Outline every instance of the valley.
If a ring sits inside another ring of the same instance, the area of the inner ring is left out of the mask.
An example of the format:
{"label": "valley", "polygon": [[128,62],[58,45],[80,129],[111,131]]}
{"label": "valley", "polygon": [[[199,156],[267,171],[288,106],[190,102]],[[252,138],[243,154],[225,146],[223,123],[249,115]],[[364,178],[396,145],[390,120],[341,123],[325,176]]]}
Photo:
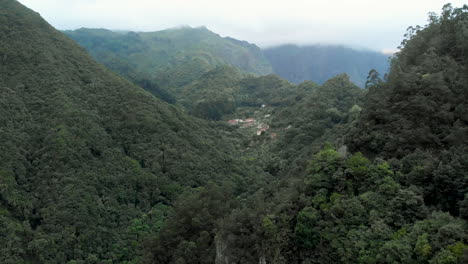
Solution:
{"label": "valley", "polygon": [[262,50],[254,44],[219,35],[203,27],[182,27],[153,32],[113,31],[102,29],[57,30],[37,13],[15,0],[0,0],[0,264],[98,264],[105,263],[138,264],[224,264],[247,263],[274,264],[351,263],[370,264],[391,263],[456,264],[468,262],[468,6],[456,7],[446,4],[440,15],[430,14],[427,26],[409,28],[400,50],[390,60],[376,52],[354,50],[340,46],[304,46],[286,45]]}

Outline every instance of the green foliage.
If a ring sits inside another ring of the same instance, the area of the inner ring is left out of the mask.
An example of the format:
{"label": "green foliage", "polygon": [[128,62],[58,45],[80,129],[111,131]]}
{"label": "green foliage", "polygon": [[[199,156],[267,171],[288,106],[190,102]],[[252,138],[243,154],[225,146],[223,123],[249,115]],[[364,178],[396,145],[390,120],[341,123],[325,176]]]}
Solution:
{"label": "green foliage", "polygon": [[[268,227],[270,237],[274,236],[272,232],[281,237],[283,243],[268,243],[268,252],[277,252],[269,261],[288,260],[281,263],[453,263],[444,261],[460,261],[465,250],[464,244],[460,243],[468,234],[461,220],[455,218],[446,213],[436,212],[429,214],[419,190],[413,186],[406,187],[398,183],[399,172],[392,169],[388,163],[368,160],[360,152],[345,158],[327,144],[323,149],[314,156],[308,168],[309,177],[296,184],[282,186],[276,196],[260,201],[256,200],[252,208],[267,207],[269,215],[264,216],[258,211],[259,219],[263,219],[261,226],[251,226],[254,234],[260,232],[254,228],[264,229]],[[243,240],[249,244],[242,246],[252,261],[260,257],[255,251],[264,247],[260,240]],[[224,226],[223,233],[231,250],[223,253],[230,258],[236,259],[233,253],[237,252],[230,247],[240,246],[239,242],[229,242],[229,235],[239,229]],[[271,212],[274,212],[274,219],[285,219],[285,222],[272,221]],[[297,193],[293,196],[282,196],[282,192]],[[267,196],[269,191],[260,191],[260,196]],[[281,198],[281,204],[275,203]]]}
{"label": "green foliage", "polygon": [[210,120],[219,120],[230,114],[234,113],[239,114],[241,109],[251,107],[260,107],[267,104],[269,107],[280,108],[292,105],[298,100],[306,96],[316,85],[311,83],[295,86],[275,75],[270,75],[257,77],[243,73],[236,68],[225,66],[218,66],[204,74],[198,79],[178,89],[176,93],[178,102],[190,113],[198,117]]}
{"label": "green foliage", "polygon": [[234,202],[231,190],[227,186],[219,187],[213,184],[209,184],[206,188],[201,188],[192,193],[185,194],[176,204],[174,208],[174,214],[170,217],[157,237],[153,240],[148,242],[147,246],[150,254],[145,257],[145,262],[152,263],[192,263],[196,260],[197,263],[212,263],[215,258],[215,248],[212,246],[215,239],[217,224],[234,206]]}
{"label": "green foliage", "polygon": [[[94,61],[85,51],[68,38],[50,26],[34,12],[24,7],[16,1],[0,0],[0,9],[0,112],[0,263],[135,263],[139,261],[142,241],[157,235],[172,212],[170,208],[181,193],[192,188],[206,185],[210,181],[229,184],[233,190],[255,188],[265,175],[243,161],[240,154],[241,139],[238,134],[226,126],[195,119],[113,73]],[[127,45],[131,46],[139,41],[131,39]]]}
{"label": "green foliage", "polygon": [[154,32],[117,32],[101,29],[81,29],[63,32],[88,50],[92,56],[110,68],[127,77],[127,68],[135,72],[149,74],[159,86],[165,89],[171,89],[181,87],[201,77],[202,75],[220,65],[230,65],[251,73],[260,74],[267,74],[271,72],[271,67],[257,46],[230,38],[223,38],[204,27],[197,28],[183,27]]}
{"label": "green foliage", "polygon": [[346,163],[346,167],[348,168],[351,175],[359,180],[363,180],[364,176],[368,173],[368,168],[371,163],[367,158],[362,155],[362,153],[358,152],[349,158]]}
{"label": "green foliage", "polygon": [[312,249],[319,244],[320,236],[316,229],[316,226],[319,219],[319,214],[317,210],[313,208],[309,208],[305,207],[297,216],[297,221],[294,232],[298,240],[297,243],[303,247]]}
{"label": "green foliage", "polygon": [[431,15],[428,26],[422,27],[410,27],[399,53],[393,58],[390,72],[386,82],[379,81],[375,72],[371,72],[366,106],[346,140],[352,150],[361,151],[370,157],[395,158],[402,160],[404,184],[420,186],[423,190],[425,201],[443,210],[447,210],[456,215],[461,211],[460,204],[468,188],[468,182],[465,176],[467,168],[468,138],[467,128],[468,122],[466,95],[468,91],[466,44],[464,39],[468,17],[468,7],[455,8],[446,4],[441,16]]}
{"label": "green foliage", "polygon": [[460,242],[456,243],[456,244],[448,246],[447,248],[443,250],[435,256],[435,258],[429,262],[431,264],[435,263],[437,264],[441,263],[439,264],[445,263],[443,264],[458,263],[465,263],[468,250],[468,246],[462,242]]}
{"label": "green foliage", "polygon": [[447,247],[447,249],[451,251],[451,253],[455,255],[458,258],[462,257],[465,252],[467,251],[468,247],[468,245],[467,245],[462,242],[458,242],[455,244]]}
{"label": "green foliage", "polygon": [[[388,79],[381,80],[375,70],[370,73],[365,91],[350,83],[346,75],[337,76],[320,86],[312,85],[310,90],[285,107],[279,107],[274,110],[271,128],[282,133],[277,140],[267,144],[266,170],[278,177],[252,195],[238,197],[237,204],[217,222],[215,239],[217,263],[264,263],[464,263],[468,255],[465,244],[468,236],[466,221],[457,217],[458,213],[466,217],[466,143],[463,94],[465,85],[464,60],[461,56],[462,45],[454,45],[455,27],[451,20],[466,21],[466,8],[456,9],[445,7],[443,17],[433,17],[429,26],[410,33],[403,49],[393,62]],[[346,145],[363,152],[348,153]],[[259,87],[261,82],[260,77],[254,81],[252,87]],[[191,262],[198,263],[205,260],[199,256]],[[448,94],[442,94],[446,87],[450,90]],[[241,86],[254,91],[248,84]],[[263,157],[254,157],[255,162]],[[437,46],[434,51],[429,45]]]}
{"label": "green foliage", "polygon": [[[104,30],[80,30],[72,32],[117,72],[124,74],[128,81],[119,77],[95,62],[80,48],[16,1],[0,0],[0,67],[0,109],[0,263],[374,263],[465,263],[468,259],[467,200],[466,99],[466,24],[468,7],[456,9],[447,4],[441,17],[431,14],[428,27],[410,29],[401,51],[393,61],[389,77],[382,81],[375,70],[370,73],[366,90],[355,86],[344,73],[320,85],[310,82],[294,85],[274,75],[254,77],[223,64],[261,69],[263,64],[241,64],[259,51],[249,44],[217,36],[205,29],[176,29],[153,33],[117,33]],[[233,113],[251,113],[263,103],[271,106],[270,130],[278,134],[275,138],[263,135],[251,140],[222,123],[192,118],[179,109],[156,98],[148,91],[173,104],[172,96],[191,113],[202,118],[216,120]],[[247,52],[246,57],[219,51],[219,40]],[[138,83],[145,91],[129,82]]]}
{"label": "green foliage", "polygon": [[334,145],[342,146],[343,143],[341,134],[346,132],[349,122],[353,121],[350,115],[350,109],[362,103],[364,91],[349,81],[349,77],[344,74],[335,77],[329,80],[324,84],[320,86],[314,85],[310,87],[306,84],[298,85],[308,87],[308,92],[296,102],[287,107],[277,109],[273,114],[273,119],[270,126],[281,131],[281,138],[273,144],[270,151],[276,155],[278,159],[283,160],[285,165],[278,168],[278,173],[292,175],[304,175],[306,170],[307,164],[311,156],[315,154],[325,142],[329,141]]}
{"label": "green foliage", "polygon": [[418,237],[414,250],[416,254],[420,256],[423,259],[427,259],[431,254],[432,247],[430,245],[428,239],[428,233],[424,233]]}
{"label": "green foliage", "polygon": [[308,172],[310,175],[306,182],[308,185],[310,190],[319,190],[324,189],[328,191],[332,191],[337,185],[343,185],[341,179],[343,179],[342,175],[344,171],[337,169],[341,169],[343,164],[343,160],[337,151],[333,149],[330,145],[326,145],[322,151],[315,155],[313,160],[310,163],[308,167]]}
{"label": "green foliage", "polygon": [[309,173],[324,173],[326,174],[332,171],[336,171],[338,167],[342,165],[342,160],[339,154],[336,150],[331,147],[328,143],[324,148],[324,149],[315,155],[309,166]]}

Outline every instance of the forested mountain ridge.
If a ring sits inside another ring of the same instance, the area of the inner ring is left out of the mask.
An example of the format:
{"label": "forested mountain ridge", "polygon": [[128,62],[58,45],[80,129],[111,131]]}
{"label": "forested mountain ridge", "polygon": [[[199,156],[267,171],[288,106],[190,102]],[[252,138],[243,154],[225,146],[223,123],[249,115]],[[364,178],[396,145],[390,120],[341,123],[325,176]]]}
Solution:
{"label": "forested mountain ridge", "polygon": [[89,51],[91,55],[111,69],[125,76],[128,75],[127,69],[131,68],[135,71],[148,74],[155,79],[158,85],[166,89],[176,88],[185,85],[198,78],[203,74],[219,65],[228,65],[236,67],[246,72],[258,74],[266,74],[271,73],[271,67],[262,54],[260,49],[255,45],[229,38],[223,38],[204,27],[197,28],[182,27],[153,32],[130,32],[122,33],[101,29],[80,29],[72,31],[63,31]]}
{"label": "forested mountain ridge", "polygon": [[[227,37],[223,38],[205,28],[182,27],[155,32],[115,32],[103,29],[82,29],[64,32],[88,50],[92,56],[108,67],[167,102],[179,105],[189,113],[198,117],[211,120],[219,120],[243,106],[255,106],[263,104],[283,105],[294,96],[300,96],[296,85],[289,84],[277,77],[255,77],[255,74],[266,74],[271,72],[272,66],[275,73],[293,82],[302,82],[309,79],[321,83],[339,74],[347,72],[351,79],[363,87],[368,71],[373,68],[385,73],[387,69],[387,56],[374,52],[357,51],[349,48],[334,46],[313,46],[307,47],[285,46],[267,49],[262,51],[254,45]],[[265,83],[269,86],[265,90]]]}
{"label": "forested mountain ridge", "polygon": [[[277,84],[287,83],[286,91],[299,91],[286,104],[275,107],[264,107],[272,116],[267,118],[270,129],[260,134],[252,135],[245,156],[260,166],[267,172],[275,177],[271,183],[263,185],[254,195],[234,196],[232,191],[222,186],[212,186],[192,195],[181,197],[175,208],[174,214],[168,220],[159,234],[145,243],[145,256],[142,263],[254,263],[258,261],[259,246],[267,239],[261,226],[263,218],[273,204],[280,206],[285,205],[274,197],[277,191],[284,195],[283,187],[295,182],[305,175],[305,167],[311,154],[319,150],[321,146],[344,126],[354,114],[355,104],[359,104],[363,99],[364,91],[349,81],[349,77],[343,74],[328,81],[322,86],[309,82],[296,86],[275,76],[254,77],[246,80],[244,87],[258,88],[261,92],[277,85],[280,91],[285,87]],[[294,207],[293,201],[283,200]],[[255,111],[263,115],[259,106]],[[296,194],[294,189],[290,195]],[[286,95],[280,98],[288,99]]]}
{"label": "forested mountain ridge", "polygon": [[391,158],[401,159],[407,183],[423,187],[426,202],[452,214],[459,215],[468,201],[468,180],[466,173],[468,166],[468,32],[468,7],[455,9],[446,4],[440,17],[432,14],[429,18],[429,26],[410,28],[403,43],[404,47],[393,60],[388,79],[385,83],[374,73],[369,78],[370,87],[367,100],[367,105],[355,128],[348,138],[348,144],[354,150],[361,151],[372,157]]}
{"label": "forested mountain ridge", "polygon": [[[440,16],[431,13],[428,26],[408,30],[408,39],[403,41],[401,51],[393,60],[388,79],[382,80],[376,71],[371,72],[366,82],[365,96],[356,91],[363,91],[348,85],[346,76],[340,76],[326,84],[330,89],[313,88],[312,93],[290,108],[278,109],[272,121],[285,133],[277,138],[278,150],[262,164],[265,169],[276,175],[276,179],[245,200],[228,199],[223,205],[213,206],[223,192],[216,188],[182,199],[169,223],[145,247],[145,263],[214,263],[220,264],[247,263],[360,263],[456,264],[468,263],[467,140],[466,104],[467,100],[466,36],[468,21],[468,5],[458,9],[446,4]],[[315,148],[316,144],[324,147],[316,154],[308,153],[310,161],[302,170],[294,167],[303,165],[302,151],[296,151],[303,146]],[[205,218],[205,225],[187,220]],[[315,107],[323,101],[331,108]],[[165,254],[170,247],[177,249],[169,254]],[[340,89],[340,83],[349,89]],[[288,135],[295,125],[299,127]],[[341,100],[346,94],[349,100]],[[194,212],[187,208],[198,208]],[[203,202],[211,206],[204,207]]]}
{"label": "forested mountain ridge", "polygon": [[[307,81],[296,86],[275,75],[253,76],[229,65],[201,68],[197,79],[175,66],[167,76],[183,97],[161,88],[149,73],[141,72],[125,59],[111,55],[113,61],[127,70],[125,80],[91,59],[87,52],[48,24],[35,13],[13,0],[0,0],[0,235],[0,263],[82,264],[87,263],[155,263],[196,264],[272,263],[276,264],[335,263],[379,264],[383,263],[428,264],[468,264],[467,95],[468,5],[458,9],[446,4],[440,16],[431,13],[428,26],[410,29],[400,51],[393,59],[388,77],[381,79],[376,71],[371,71],[362,89],[353,84],[347,74],[340,74],[320,85]],[[260,133],[241,133],[243,128],[191,117],[175,106],[167,104],[127,80],[137,83],[169,103],[174,99],[201,117],[211,119],[218,115],[258,115]],[[206,66],[196,58],[188,69]],[[232,101],[237,109],[234,113],[224,112]],[[228,99],[218,105],[218,98]]]}
{"label": "forested mountain ridge", "polygon": [[301,99],[287,107],[278,110],[273,113],[272,129],[279,128],[286,128],[271,150],[272,155],[278,155],[278,157],[273,159],[274,163],[272,167],[277,166],[278,173],[281,175],[298,176],[304,174],[310,158],[314,153],[318,152],[325,142],[331,142],[336,141],[336,146],[340,147],[343,143],[341,137],[348,132],[341,129],[348,129],[348,123],[352,123],[358,116],[364,101],[365,91],[350,81],[350,77],[346,74],[342,74],[330,79],[321,85],[317,85]]}
{"label": "forested mountain ridge", "polygon": [[263,53],[273,68],[273,72],[294,83],[300,83],[307,80],[311,80],[320,84],[339,74],[345,73],[349,75],[352,82],[364,88],[367,74],[370,70],[374,69],[383,74],[387,72],[389,67],[388,60],[389,56],[375,51],[359,50],[343,46],[331,45],[307,45],[303,46],[291,45],[283,45],[275,47],[263,49]]}
{"label": "forested mountain ridge", "polygon": [[139,244],[144,238],[158,231],[176,197],[185,190],[212,182],[229,185],[234,189],[254,188],[256,182],[263,174],[252,169],[237,153],[240,140],[235,131],[220,124],[212,124],[189,116],[115,74],[93,60],[86,51],[47,23],[36,13],[11,0],[0,0],[0,234],[0,263],[127,263],[137,260]]}
{"label": "forested mountain ridge", "polygon": [[283,107],[294,104],[297,98],[305,95],[309,91],[308,86],[294,85],[276,75],[255,76],[246,74],[235,68],[227,66],[219,66],[214,69],[204,74],[198,79],[185,86],[181,87],[176,94],[177,101],[182,106],[190,113],[198,117],[210,120],[220,120],[231,114],[235,116],[240,111],[246,108],[259,108],[263,105],[267,105],[273,107]]}
{"label": "forested mountain ridge", "polygon": [[364,87],[366,77],[371,68],[383,73],[387,72],[388,66],[388,56],[377,52],[357,50],[342,46],[322,45],[314,45],[301,47],[293,45],[286,45],[268,48],[261,50],[255,45],[228,37],[223,38],[203,27],[199,28],[182,27],[153,32],[115,32],[104,29],[83,29],[63,31],[85,48],[94,58],[113,70],[141,86],[143,78],[148,87],[148,79],[154,94],[172,103],[174,98],[178,96],[178,88],[188,85],[216,67],[224,65],[237,68],[243,72],[259,75],[274,73],[296,84],[309,80],[322,84],[327,80],[339,74],[346,73],[350,76],[352,81],[360,86]]}

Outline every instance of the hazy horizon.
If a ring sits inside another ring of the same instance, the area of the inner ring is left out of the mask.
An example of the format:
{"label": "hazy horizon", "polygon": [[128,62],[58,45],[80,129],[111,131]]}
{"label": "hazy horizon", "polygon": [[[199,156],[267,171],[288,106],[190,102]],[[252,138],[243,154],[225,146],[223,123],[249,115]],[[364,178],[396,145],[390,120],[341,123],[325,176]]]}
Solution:
{"label": "hazy horizon", "polygon": [[[343,45],[358,49],[366,49],[388,53],[396,50],[409,26],[425,25],[427,21],[427,13],[432,12],[439,13],[446,0],[420,1],[382,1],[360,0],[356,1],[332,0],[326,2],[301,0],[281,1],[268,1],[262,0],[254,1],[240,0],[235,3],[228,1],[205,0],[186,2],[181,0],[165,1],[135,0],[131,2],[123,0],[71,0],[67,1],[53,0],[18,0],[23,4],[37,12],[56,28],[62,30],[72,30],[80,28],[103,28],[113,30],[136,31],[157,31],[184,26],[197,27],[203,26],[224,37],[230,37],[251,42],[263,48],[288,44],[301,46],[310,45]],[[463,6],[463,0],[450,1],[455,6]]]}

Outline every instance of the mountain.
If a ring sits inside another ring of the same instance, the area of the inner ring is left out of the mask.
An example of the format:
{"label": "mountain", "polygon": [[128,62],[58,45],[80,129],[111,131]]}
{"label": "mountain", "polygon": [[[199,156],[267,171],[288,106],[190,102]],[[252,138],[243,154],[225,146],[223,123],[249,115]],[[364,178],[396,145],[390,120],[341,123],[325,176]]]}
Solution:
{"label": "mountain", "polygon": [[230,38],[224,38],[210,31],[204,27],[197,28],[182,27],[153,32],[115,32],[103,29],[81,29],[63,32],[88,50],[92,56],[113,70],[125,76],[127,75],[127,69],[132,68],[138,72],[150,74],[162,88],[175,88],[185,85],[198,78],[203,74],[219,65],[230,65],[238,68],[243,71],[258,74],[266,74],[271,73],[271,67],[262,54],[261,50],[256,45]]}
{"label": "mountain", "polygon": [[350,77],[351,81],[364,88],[367,75],[372,68],[383,74],[387,72],[388,68],[388,56],[374,51],[357,50],[343,46],[321,45],[300,46],[294,45],[283,45],[281,46],[268,48],[263,50],[264,55],[272,66],[273,72],[294,83],[300,83],[306,80],[311,80],[320,84],[337,75],[343,73],[347,73]]}
{"label": "mountain", "polygon": [[[259,94],[276,85],[278,91],[286,90],[286,94],[278,93],[278,99],[286,99],[288,91],[303,91],[284,103],[276,106],[255,107],[251,113],[258,124],[269,129],[260,134],[249,135],[252,139],[247,143],[248,147],[244,152],[244,157],[252,161],[275,177],[270,182],[253,194],[235,197],[231,191],[223,186],[211,186],[197,193],[182,197],[175,207],[175,211],[159,234],[144,245],[146,253],[142,263],[258,263],[257,253],[261,253],[261,243],[268,243],[261,225],[264,215],[273,203],[280,207],[290,200],[276,200],[276,191],[282,192],[278,195],[285,195],[283,187],[288,185],[288,181],[295,182],[306,174],[303,166],[307,165],[310,155],[318,151],[325,141],[355,116],[354,110],[364,97],[364,90],[351,83],[348,76],[344,74],[327,81],[322,87],[310,81],[296,86],[274,75],[242,79],[241,86],[251,88]],[[287,197],[297,193],[294,189]],[[285,212],[291,212],[295,208],[288,208]],[[192,221],[192,219],[203,219],[203,221]],[[283,180],[287,183],[277,183]],[[272,262],[276,263],[290,263],[288,262]],[[248,130],[241,127],[240,130]]]}
{"label": "mountain", "polygon": [[256,189],[255,185],[264,174],[255,171],[242,158],[239,147],[241,140],[236,131],[226,126],[193,118],[112,72],[93,60],[86,51],[60,32],[54,29],[36,13],[11,0],[0,0],[0,234],[0,263],[129,263],[138,259],[139,242],[158,232],[179,194],[205,185],[209,182],[229,185],[234,189]]}
{"label": "mountain", "polygon": [[328,80],[323,84],[315,87],[302,98],[293,104],[285,108],[279,109],[272,114],[271,128],[281,130],[277,132],[279,136],[272,146],[270,152],[277,156],[272,159],[272,163],[268,168],[274,168],[275,174],[296,176],[303,175],[311,156],[320,150],[325,142],[335,142],[336,147],[342,145],[340,135],[346,134],[349,124],[355,120],[364,102],[363,103],[365,94],[364,90],[352,83],[349,76],[344,73]]}
{"label": "mountain", "polygon": [[212,120],[219,120],[224,118],[228,115],[250,108],[259,108],[263,105],[275,107],[283,107],[291,104],[300,96],[307,92],[303,87],[294,85],[276,75],[255,76],[246,74],[235,68],[227,66],[219,66],[214,69],[204,74],[198,79],[179,89],[177,100],[189,113],[202,118]]}
{"label": "mountain", "polygon": [[178,102],[190,113],[198,117],[210,120],[221,120],[224,115],[234,112],[238,106],[236,98],[239,91],[238,82],[247,75],[235,68],[227,66],[217,66],[215,69],[211,70],[204,74],[198,79],[180,88],[177,93]]}
{"label": "mountain", "polygon": [[462,201],[468,201],[468,180],[465,173],[468,168],[468,62],[467,57],[468,45],[468,7],[454,9],[449,5],[445,5],[441,17],[430,17],[430,26],[410,28],[407,34],[408,38],[403,41],[404,47],[393,61],[387,82],[383,82],[375,74],[370,78],[373,84],[369,91],[366,108],[353,132],[348,138],[348,144],[353,150],[362,152],[371,157],[390,158],[401,159],[407,183],[422,187],[426,203],[457,215],[463,210]]}
{"label": "mountain", "polygon": [[[453,264],[468,263],[468,126],[467,103],[468,5],[458,9],[446,4],[440,16],[430,13],[428,26],[410,28],[399,52],[392,59],[389,75],[382,79],[377,71],[371,71],[366,80],[366,90],[355,86],[348,74],[340,74],[320,84],[308,81],[295,85],[275,75],[255,76],[231,65],[194,62],[185,68],[177,64],[165,70],[181,74],[176,86],[169,86],[153,73],[132,64],[120,49],[107,53],[120,69],[127,69],[124,79],[93,60],[83,48],[45,22],[39,15],[13,0],[0,0],[0,235],[0,263],[82,264],[87,263],[196,263],[200,264],[267,263],[358,263]],[[208,119],[233,118],[230,123],[209,121],[187,115],[186,111],[166,102],[183,105],[190,113]],[[127,36],[124,51],[145,43]],[[210,65],[191,76],[197,66]],[[114,32],[98,33],[118,38]]]}
{"label": "mountain", "polygon": [[347,73],[353,82],[364,88],[367,75],[372,68],[383,74],[388,70],[388,57],[383,54],[371,51],[357,50],[342,46],[334,46],[318,45],[301,47],[293,45],[287,45],[260,50],[257,46],[246,42],[227,37],[223,38],[204,27],[197,28],[183,27],[154,32],[116,32],[104,29],[81,29],[63,32],[89,51],[91,55],[111,69],[141,86],[143,78],[146,84],[151,79],[154,94],[167,101],[173,103],[179,88],[186,85],[219,66],[225,65],[237,68],[243,72],[263,75],[274,73],[294,83],[300,83],[307,80],[322,83],[331,78],[342,73]]}
{"label": "mountain", "polygon": [[158,234],[144,245],[144,263],[213,263],[220,264],[243,263],[390,263],[456,264],[468,263],[468,141],[467,102],[468,88],[467,73],[468,5],[455,9],[449,4],[444,6],[441,16],[430,13],[428,26],[410,28],[401,50],[393,59],[388,77],[382,80],[374,70],[366,80],[368,89],[360,89],[351,83],[346,75],[337,76],[320,86],[310,85],[309,93],[292,105],[272,110],[269,131],[259,135],[248,146],[253,149],[246,155],[276,177],[255,192],[239,199],[223,187],[211,187],[181,198],[167,224]]}

